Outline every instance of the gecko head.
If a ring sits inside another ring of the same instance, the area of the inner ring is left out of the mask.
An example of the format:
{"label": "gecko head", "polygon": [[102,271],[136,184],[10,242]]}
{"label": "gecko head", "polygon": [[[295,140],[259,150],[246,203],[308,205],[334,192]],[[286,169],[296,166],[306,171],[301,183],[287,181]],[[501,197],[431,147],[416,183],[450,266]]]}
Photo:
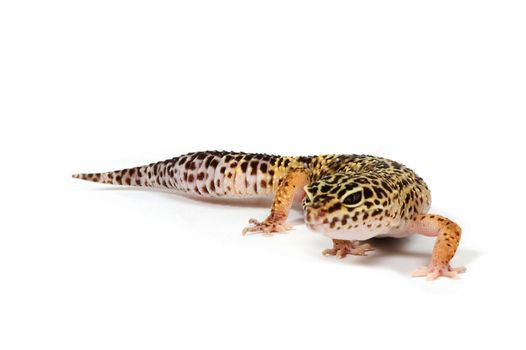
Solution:
{"label": "gecko head", "polygon": [[327,232],[337,230],[349,230],[360,227],[365,224],[367,225],[372,217],[382,213],[386,210],[381,205],[375,205],[374,198],[376,194],[369,183],[359,183],[352,177],[346,174],[336,174],[322,179],[308,185],[304,188],[306,195],[303,201],[303,205],[307,226],[311,229],[318,232]]}

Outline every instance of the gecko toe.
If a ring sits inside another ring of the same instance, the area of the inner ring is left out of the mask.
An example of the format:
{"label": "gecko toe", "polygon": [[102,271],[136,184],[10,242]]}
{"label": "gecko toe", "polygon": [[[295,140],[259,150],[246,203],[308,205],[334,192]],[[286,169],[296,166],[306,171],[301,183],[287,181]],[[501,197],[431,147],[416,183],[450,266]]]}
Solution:
{"label": "gecko toe", "polygon": [[334,247],[331,249],[326,249],[321,253],[326,256],[336,256],[339,258],[343,258],[349,255],[366,256],[367,252],[375,250],[371,245],[367,243],[361,244],[357,241],[337,240],[333,240]]}
{"label": "gecko toe", "polygon": [[265,236],[270,236],[276,233],[283,233],[287,231],[292,229],[292,225],[287,223],[275,222],[271,220],[267,220],[260,222],[255,219],[250,219],[249,222],[252,226],[245,227],[242,232],[243,235],[246,235],[250,233],[261,233]]}
{"label": "gecko toe", "polygon": [[459,267],[453,268],[448,264],[432,264],[429,266],[423,266],[414,271],[412,274],[413,277],[425,277],[427,281],[434,280],[442,276],[445,277],[456,279],[458,278],[460,273],[464,273],[467,269],[464,267]]}

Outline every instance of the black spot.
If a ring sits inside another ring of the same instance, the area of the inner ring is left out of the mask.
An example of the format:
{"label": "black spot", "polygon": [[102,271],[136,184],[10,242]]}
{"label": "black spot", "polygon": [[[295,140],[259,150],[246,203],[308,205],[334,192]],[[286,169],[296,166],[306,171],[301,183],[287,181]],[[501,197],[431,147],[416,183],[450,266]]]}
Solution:
{"label": "black spot", "polygon": [[329,213],[332,213],[336,211],[341,209],[342,208],[342,204],[338,202],[339,203],[336,203],[327,209]]}
{"label": "black spot", "polygon": [[382,209],[376,209],[371,213],[371,217],[372,215],[373,217],[379,215],[381,212],[382,214]]}
{"label": "black spot", "polygon": [[387,195],[385,191],[379,187],[373,187],[373,189],[375,193],[378,198],[382,198]]}
{"label": "black spot", "polygon": [[211,156],[206,159],[204,164],[205,168],[208,168],[209,167],[212,160],[215,159],[213,156]]}
{"label": "black spot", "polygon": [[386,162],[382,161],[380,161],[374,166],[380,169],[384,169],[389,167],[389,166]]}
{"label": "black spot", "polygon": [[400,163],[393,161],[392,161],[392,164],[394,168],[399,170],[403,167],[402,166]]}
{"label": "black spot", "polygon": [[310,162],[311,158],[311,157],[300,156],[298,159],[298,161],[302,163],[306,163]]}
{"label": "black spot", "polygon": [[336,186],[333,186],[333,187],[330,191],[329,193],[335,194],[336,193],[340,190],[340,188]]}
{"label": "black spot", "polygon": [[326,184],[324,185],[320,188],[320,192],[324,193],[328,193],[331,189],[332,187],[329,185]]}
{"label": "black spot", "polygon": [[364,198],[367,199],[373,196],[373,193],[371,189],[367,187],[364,187],[363,194],[364,192]]}
{"label": "black spot", "polygon": [[349,183],[351,184],[346,184],[345,187],[345,189],[349,192],[355,188],[358,187],[358,184],[354,183]]}
{"label": "black spot", "polygon": [[382,180],[381,184],[384,189],[389,192],[393,191],[392,190],[392,189],[387,182],[383,181]]}
{"label": "black spot", "polygon": [[248,163],[246,162],[242,162],[240,166],[243,173],[245,173],[247,169]]}
{"label": "black spot", "polygon": [[266,173],[268,168],[267,163],[264,162],[260,164],[260,168],[261,172]]}
{"label": "black spot", "polygon": [[256,175],[257,173],[258,163],[260,163],[256,160],[254,160],[250,162],[251,170],[252,168],[251,173],[251,175]]}

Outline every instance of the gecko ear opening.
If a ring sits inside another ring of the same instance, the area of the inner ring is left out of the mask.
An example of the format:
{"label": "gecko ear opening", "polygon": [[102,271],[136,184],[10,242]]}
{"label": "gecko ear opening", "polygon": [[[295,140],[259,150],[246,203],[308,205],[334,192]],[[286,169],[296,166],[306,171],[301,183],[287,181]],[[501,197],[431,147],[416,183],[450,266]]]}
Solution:
{"label": "gecko ear opening", "polygon": [[305,185],[307,186],[303,186],[305,187],[303,188],[307,198],[311,201],[312,201],[313,197],[313,195],[311,191],[310,193],[309,186],[310,185]]}

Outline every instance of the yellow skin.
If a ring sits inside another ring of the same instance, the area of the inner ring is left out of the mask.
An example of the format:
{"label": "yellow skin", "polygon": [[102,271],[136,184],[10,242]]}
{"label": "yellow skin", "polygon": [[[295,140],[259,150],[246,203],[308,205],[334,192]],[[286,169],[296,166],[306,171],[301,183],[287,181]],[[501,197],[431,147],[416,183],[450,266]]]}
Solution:
{"label": "yellow skin", "polygon": [[260,154],[209,151],[193,153],[145,166],[104,173],[78,174],[73,177],[104,183],[167,188],[207,197],[229,197],[274,195],[269,216],[261,222],[252,219],[248,222],[252,225],[243,230],[243,234],[260,232],[268,235],[288,230],[292,227],[286,221],[294,199],[302,195],[305,221],[309,228],[332,239],[334,248],[323,250],[324,255],[334,255],[342,258],[349,254],[364,255],[373,248],[368,244],[358,243],[373,237],[403,237],[413,233],[437,237],[430,264],[415,271],[413,276],[424,276],[428,279],[434,279],[440,276],[455,277],[465,268],[452,268],[449,263],[453,257],[460,241],[461,229],[456,223],[444,217],[427,213],[431,202],[430,192],[423,180],[410,169],[399,163],[379,157],[360,155],[328,155],[301,157],[283,157]]}

